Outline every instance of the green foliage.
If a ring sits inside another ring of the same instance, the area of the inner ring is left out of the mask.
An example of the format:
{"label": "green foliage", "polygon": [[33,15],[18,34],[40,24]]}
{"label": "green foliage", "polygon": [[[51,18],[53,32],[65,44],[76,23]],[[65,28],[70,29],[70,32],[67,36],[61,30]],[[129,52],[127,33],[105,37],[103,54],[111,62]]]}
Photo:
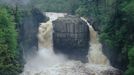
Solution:
{"label": "green foliage", "polygon": [[132,48],[128,51],[128,57],[130,61],[129,62],[129,67],[133,67],[134,69],[134,47]]}
{"label": "green foliage", "polygon": [[[104,26],[106,27],[102,26],[103,28],[103,30],[101,34],[101,39],[103,39],[103,41],[110,40],[110,44],[112,42],[113,45],[112,45],[115,49],[116,47],[115,52],[116,52],[120,55],[121,55],[120,57],[122,61],[122,63],[126,64],[128,63],[127,59],[128,60],[129,57],[129,61],[129,62],[134,61],[132,60],[134,59],[130,59],[131,56],[134,55],[134,54],[130,49],[130,53],[129,50],[129,48],[134,46],[133,43],[134,45],[134,29],[133,31],[134,25],[133,26],[134,20],[134,10],[133,12],[134,4],[134,0],[130,0],[128,1],[121,1],[117,2],[116,6],[117,8],[116,7],[116,12],[115,16],[111,20],[108,25]],[[128,67],[128,71],[126,72],[127,74],[125,75],[132,75],[134,74],[133,67]],[[131,63],[129,63],[130,66]],[[128,52],[128,56],[127,55]],[[104,34],[106,35],[103,35]]]}
{"label": "green foliage", "polygon": [[126,71],[125,75],[133,75],[134,73],[134,68],[130,68]]}
{"label": "green foliage", "polygon": [[76,13],[82,16],[88,17],[93,19],[94,22],[99,26],[100,30],[104,27],[102,27],[103,24],[103,26],[108,24],[108,23],[112,17],[114,12],[115,12],[114,7],[115,9],[115,5],[113,4],[115,4],[115,0],[81,0],[81,2],[80,6],[76,11]]}
{"label": "green foliage", "polygon": [[124,4],[123,12],[124,10],[127,14],[128,12],[128,15],[132,15],[133,17],[134,13],[134,7],[133,9],[134,5],[134,0],[129,0],[125,3]]}
{"label": "green foliage", "polygon": [[32,2],[32,6],[36,6],[34,7],[44,10],[42,11],[51,12],[66,12],[74,14],[76,9],[78,8],[79,4],[79,0],[31,0]]}
{"label": "green foliage", "polygon": [[18,75],[21,70],[20,71],[20,66],[21,66],[18,61],[17,59],[17,55],[18,51],[17,50],[17,33],[15,27],[14,19],[6,8],[0,7],[0,11],[1,9],[0,14],[0,75]]}
{"label": "green foliage", "polygon": [[129,62],[128,69],[125,74],[126,75],[133,75],[134,73],[134,48],[133,46],[130,50],[129,48],[128,54]]}

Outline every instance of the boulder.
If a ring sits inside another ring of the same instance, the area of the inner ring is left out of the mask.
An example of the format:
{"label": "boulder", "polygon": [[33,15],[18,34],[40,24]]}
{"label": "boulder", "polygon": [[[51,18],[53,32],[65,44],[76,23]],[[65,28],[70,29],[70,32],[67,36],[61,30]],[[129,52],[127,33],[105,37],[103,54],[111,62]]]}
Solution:
{"label": "boulder", "polygon": [[69,58],[74,59],[79,59],[83,61],[85,61],[86,57],[87,53],[88,55],[89,41],[89,28],[87,24],[87,23],[82,20],[81,19],[80,17],[72,16],[66,16],[61,18],[60,18],[54,21],[53,22],[53,41],[54,51],[57,53],[62,53],[66,54]]}

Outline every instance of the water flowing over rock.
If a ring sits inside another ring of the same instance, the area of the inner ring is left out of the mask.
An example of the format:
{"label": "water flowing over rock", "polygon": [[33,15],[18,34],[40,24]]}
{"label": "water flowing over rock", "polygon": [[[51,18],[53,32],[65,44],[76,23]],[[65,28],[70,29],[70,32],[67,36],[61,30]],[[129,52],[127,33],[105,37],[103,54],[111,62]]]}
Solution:
{"label": "water flowing over rock", "polygon": [[[23,73],[19,74],[22,75],[121,75],[121,72],[117,69],[113,68],[108,61],[108,60],[102,52],[101,46],[100,44],[102,43],[99,43],[97,34],[90,25],[84,18],[83,19],[82,17],[80,21],[80,18],[76,21],[74,22],[79,22],[82,21],[87,28],[88,29],[90,30],[90,46],[89,51],[87,57],[89,62],[85,63],[83,63],[79,60],[71,60],[67,58],[67,56],[61,53],[55,54],[54,50],[53,49],[53,45],[54,45],[52,37],[54,38],[52,35],[53,32],[54,34],[52,21],[56,20],[58,17],[64,17],[65,14],[63,13],[48,13],[46,15],[51,18],[50,19],[49,21],[45,23],[41,23],[40,27],[39,28],[39,32],[38,36],[39,40],[39,49],[36,56],[31,58],[32,59],[27,60],[27,62],[25,65]],[[72,21],[76,20],[76,17],[71,17],[70,19],[72,18]],[[69,24],[70,26],[70,23],[67,22],[67,26]],[[79,46],[77,43],[77,41],[74,42]],[[69,20],[67,19],[69,18],[64,18],[65,19]],[[82,35],[85,36],[87,35]],[[61,44],[63,43],[58,43]],[[79,23],[75,23],[77,24]],[[69,36],[68,38],[70,38]],[[88,40],[87,42],[89,42]],[[83,46],[82,48],[84,48]],[[65,43],[66,45],[66,42]]]}
{"label": "water flowing over rock", "polygon": [[39,28],[39,32],[38,36],[39,40],[39,48],[45,48],[52,49],[53,43],[52,44],[53,40],[52,42],[52,36],[53,30],[52,21],[56,20],[58,17],[65,17],[63,16],[67,14],[63,13],[51,13],[53,12],[46,13],[48,12],[44,13],[49,17],[49,21],[45,23],[41,23],[41,24]]}
{"label": "water flowing over rock", "polygon": [[88,24],[90,32],[90,47],[88,57],[90,59],[88,59],[90,63],[95,64],[100,64],[109,65],[109,61],[105,55],[103,54],[102,49],[102,45],[99,41],[99,37],[98,34],[93,28],[87,21],[86,19],[82,18],[80,19],[82,19]]}

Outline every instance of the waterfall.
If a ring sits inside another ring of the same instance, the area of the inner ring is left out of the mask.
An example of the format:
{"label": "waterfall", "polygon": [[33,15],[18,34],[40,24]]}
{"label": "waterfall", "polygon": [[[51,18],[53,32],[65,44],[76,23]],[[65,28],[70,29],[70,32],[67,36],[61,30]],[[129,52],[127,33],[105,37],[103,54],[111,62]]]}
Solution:
{"label": "waterfall", "polygon": [[89,60],[90,63],[95,64],[100,64],[107,65],[105,64],[109,65],[109,61],[105,55],[103,54],[102,49],[102,45],[99,41],[98,35],[96,31],[95,32],[91,26],[89,26],[90,34],[90,46],[89,50],[90,48],[88,56]]}
{"label": "waterfall", "polygon": [[97,64],[110,65],[109,62],[109,61],[105,55],[103,54],[102,49],[102,45],[99,41],[99,37],[98,34],[93,28],[87,21],[86,19],[82,18],[81,19],[83,20],[88,24],[90,33],[90,42],[89,40],[90,45],[89,48],[90,46],[89,50],[88,57],[87,55],[89,62],[89,63],[93,64]]}
{"label": "waterfall", "polygon": [[[61,13],[54,13],[50,12],[52,13],[46,13],[46,14],[50,19],[49,21],[45,23],[41,23],[40,27],[39,28],[39,32],[38,36],[39,40],[39,49],[36,56],[35,57],[31,57],[26,63],[24,67],[24,71],[19,75],[111,75],[107,73],[105,74],[103,73],[108,70],[115,70],[115,68],[111,67],[109,64],[109,62],[105,55],[102,52],[102,48],[101,44],[98,39],[98,35],[96,31],[94,31],[94,30],[88,22],[83,18],[81,19],[84,20],[89,25],[90,35],[90,44],[89,53],[87,57],[88,57],[89,61],[88,63],[82,63],[81,61],[71,60],[67,59],[65,55],[61,54],[55,54],[52,47],[53,47],[52,40],[52,31],[53,33],[52,21],[57,19],[59,17],[65,17],[63,16],[67,14]],[[116,74],[111,74],[114,75]]]}
{"label": "waterfall", "polygon": [[38,44],[39,48],[48,48],[48,49],[52,48],[52,25],[51,21],[49,21],[45,23],[41,23],[40,27],[39,28],[39,35],[38,33],[39,44],[39,46]]}
{"label": "waterfall", "polygon": [[58,13],[46,12],[46,15],[50,18],[48,22],[44,23],[41,23],[40,27],[39,28],[39,32],[38,36],[39,42],[39,48],[43,48],[52,49],[52,44],[53,46],[52,41],[52,31],[53,33],[52,21],[56,20],[58,17],[65,17],[63,16],[67,14],[65,13]]}

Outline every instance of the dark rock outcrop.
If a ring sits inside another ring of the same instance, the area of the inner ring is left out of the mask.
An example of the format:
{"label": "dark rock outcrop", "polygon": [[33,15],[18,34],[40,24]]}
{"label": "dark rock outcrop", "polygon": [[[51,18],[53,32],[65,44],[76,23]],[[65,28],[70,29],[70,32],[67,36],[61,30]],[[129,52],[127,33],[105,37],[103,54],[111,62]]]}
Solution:
{"label": "dark rock outcrop", "polygon": [[85,22],[78,17],[74,16],[65,16],[65,17],[57,19],[58,20],[53,21],[53,31],[54,29],[53,36],[53,43],[54,49],[56,53],[60,53],[60,52],[65,54],[71,59],[75,59],[82,60],[84,63],[87,58],[86,57],[87,53],[88,55],[89,41],[89,32],[88,25],[85,23],[87,22]]}
{"label": "dark rock outcrop", "polygon": [[93,20],[95,19],[91,17],[86,20],[91,24],[95,31],[96,31],[100,32],[101,30],[100,24],[99,26],[98,23]]}
{"label": "dark rock outcrop", "polygon": [[[126,70],[126,67],[128,63],[126,62],[129,62],[124,60],[120,57],[124,57],[125,59],[125,56],[121,56],[117,50],[118,49],[112,48],[104,41],[102,42],[103,52],[106,56],[107,56],[110,61],[111,65],[114,67],[124,71]],[[126,59],[127,59],[127,58],[126,57]]]}
{"label": "dark rock outcrop", "polygon": [[101,72],[103,75],[123,75],[122,71],[115,69],[107,69],[109,70],[105,70]]}
{"label": "dark rock outcrop", "polygon": [[22,13],[20,23],[18,27],[19,37],[19,46],[22,52],[24,57],[27,58],[27,57],[35,54],[35,50],[36,52],[38,49],[38,40],[37,36],[38,32],[39,23],[43,22],[47,20],[47,17],[42,14],[38,9],[32,9],[31,11],[27,11],[25,10],[20,13]]}

